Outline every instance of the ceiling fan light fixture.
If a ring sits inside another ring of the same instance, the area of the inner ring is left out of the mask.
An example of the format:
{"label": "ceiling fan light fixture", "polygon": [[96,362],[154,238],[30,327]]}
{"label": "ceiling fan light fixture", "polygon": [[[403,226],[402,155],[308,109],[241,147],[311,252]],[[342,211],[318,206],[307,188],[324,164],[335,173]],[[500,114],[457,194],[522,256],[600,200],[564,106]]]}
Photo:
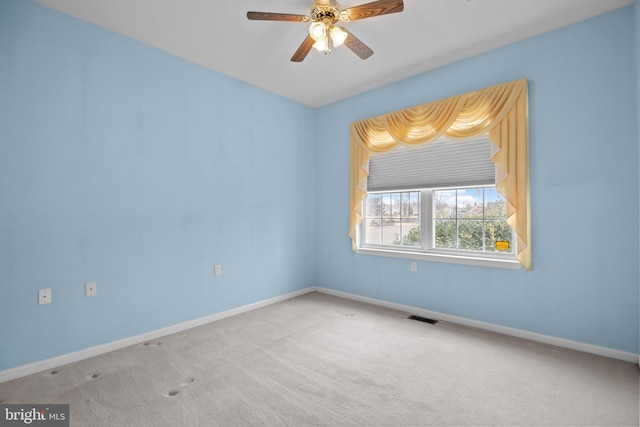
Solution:
{"label": "ceiling fan light fixture", "polygon": [[340,27],[334,27],[332,26],[329,32],[333,43],[333,46],[336,47],[341,46],[345,41],[348,35],[348,34],[345,30]]}
{"label": "ceiling fan light fixture", "polygon": [[327,30],[323,22],[315,22],[310,25],[309,29],[309,33],[311,37],[315,42],[319,42],[325,40],[327,35]]}
{"label": "ceiling fan light fixture", "polygon": [[316,50],[326,53],[324,54],[330,53],[328,42],[327,38],[316,41],[313,46]]}

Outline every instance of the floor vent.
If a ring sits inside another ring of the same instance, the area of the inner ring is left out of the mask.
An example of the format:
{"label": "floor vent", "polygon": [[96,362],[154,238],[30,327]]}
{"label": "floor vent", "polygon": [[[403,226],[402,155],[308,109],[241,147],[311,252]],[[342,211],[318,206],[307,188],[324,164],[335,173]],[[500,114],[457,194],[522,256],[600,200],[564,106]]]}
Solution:
{"label": "floor vent", "polygon": [[419,316],[414,315],[410,315],[408,318],[408,319],[413,320],[415,320],[431,324],[436,325],[434,324],[438,323],[438,320],[436,320]]}

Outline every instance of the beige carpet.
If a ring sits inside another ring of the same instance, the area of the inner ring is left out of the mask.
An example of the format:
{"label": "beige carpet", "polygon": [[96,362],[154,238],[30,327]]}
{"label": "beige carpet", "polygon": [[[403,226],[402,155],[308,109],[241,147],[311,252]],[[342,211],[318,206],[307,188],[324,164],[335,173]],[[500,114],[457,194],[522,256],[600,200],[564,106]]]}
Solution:
{"label": "beige carpet", "polygon": [[639,368],[633,364],[440,322],[436,326],[408,319],[405,313],[313,293],[157,340],[48,371],[0,384],[0,403],[69,403],[72,426],[203,426],[282,425],[373,426],[513,425],[578,426],[637,426],[639,422]]}

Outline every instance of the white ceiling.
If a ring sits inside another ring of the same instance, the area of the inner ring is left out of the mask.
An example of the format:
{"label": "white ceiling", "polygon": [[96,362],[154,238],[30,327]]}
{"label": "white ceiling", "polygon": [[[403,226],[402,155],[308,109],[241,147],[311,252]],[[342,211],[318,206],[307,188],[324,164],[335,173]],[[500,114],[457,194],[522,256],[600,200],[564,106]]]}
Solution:
{"label": "white ceiling", "polygon": [[[308,15],[314,0],[38,0],[41,4],[156,47],[185,59],[312,107],[317,107],[505,45],[631,4],[635,0],[404,0],[404,12],[341,24],[376,52],[364,62],[343,45],[328,55],[312,50],[303,63],[294,63],[289,60],[307,34],[308,23],[249,21],[246,17],[247,10]],[[342,8],[352,7],[372,0],[341,0]]]}

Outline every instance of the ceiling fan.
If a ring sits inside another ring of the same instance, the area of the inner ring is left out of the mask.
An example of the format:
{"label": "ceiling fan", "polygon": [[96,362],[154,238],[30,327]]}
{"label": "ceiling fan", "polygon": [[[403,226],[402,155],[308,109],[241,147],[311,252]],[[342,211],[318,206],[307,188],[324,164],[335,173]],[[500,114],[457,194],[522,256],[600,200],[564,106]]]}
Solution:
{"label": "ceiling fan", "polygon": [[331,52],[331,48],[345,45],[362,59],[366,59],[372,55],[373,51],[346,29],[335,25],[339,21],[346,22],[404,11],[403,0],[379,0],[342,10],[336,0],[314,0],[310,15],[303,15],[248,11],[246,17],[250,20],[285,21],[306,23],[310,22],[309,33],[291,59],[294,62],[300,62],[304,60],[312,47],[327,54]]}

